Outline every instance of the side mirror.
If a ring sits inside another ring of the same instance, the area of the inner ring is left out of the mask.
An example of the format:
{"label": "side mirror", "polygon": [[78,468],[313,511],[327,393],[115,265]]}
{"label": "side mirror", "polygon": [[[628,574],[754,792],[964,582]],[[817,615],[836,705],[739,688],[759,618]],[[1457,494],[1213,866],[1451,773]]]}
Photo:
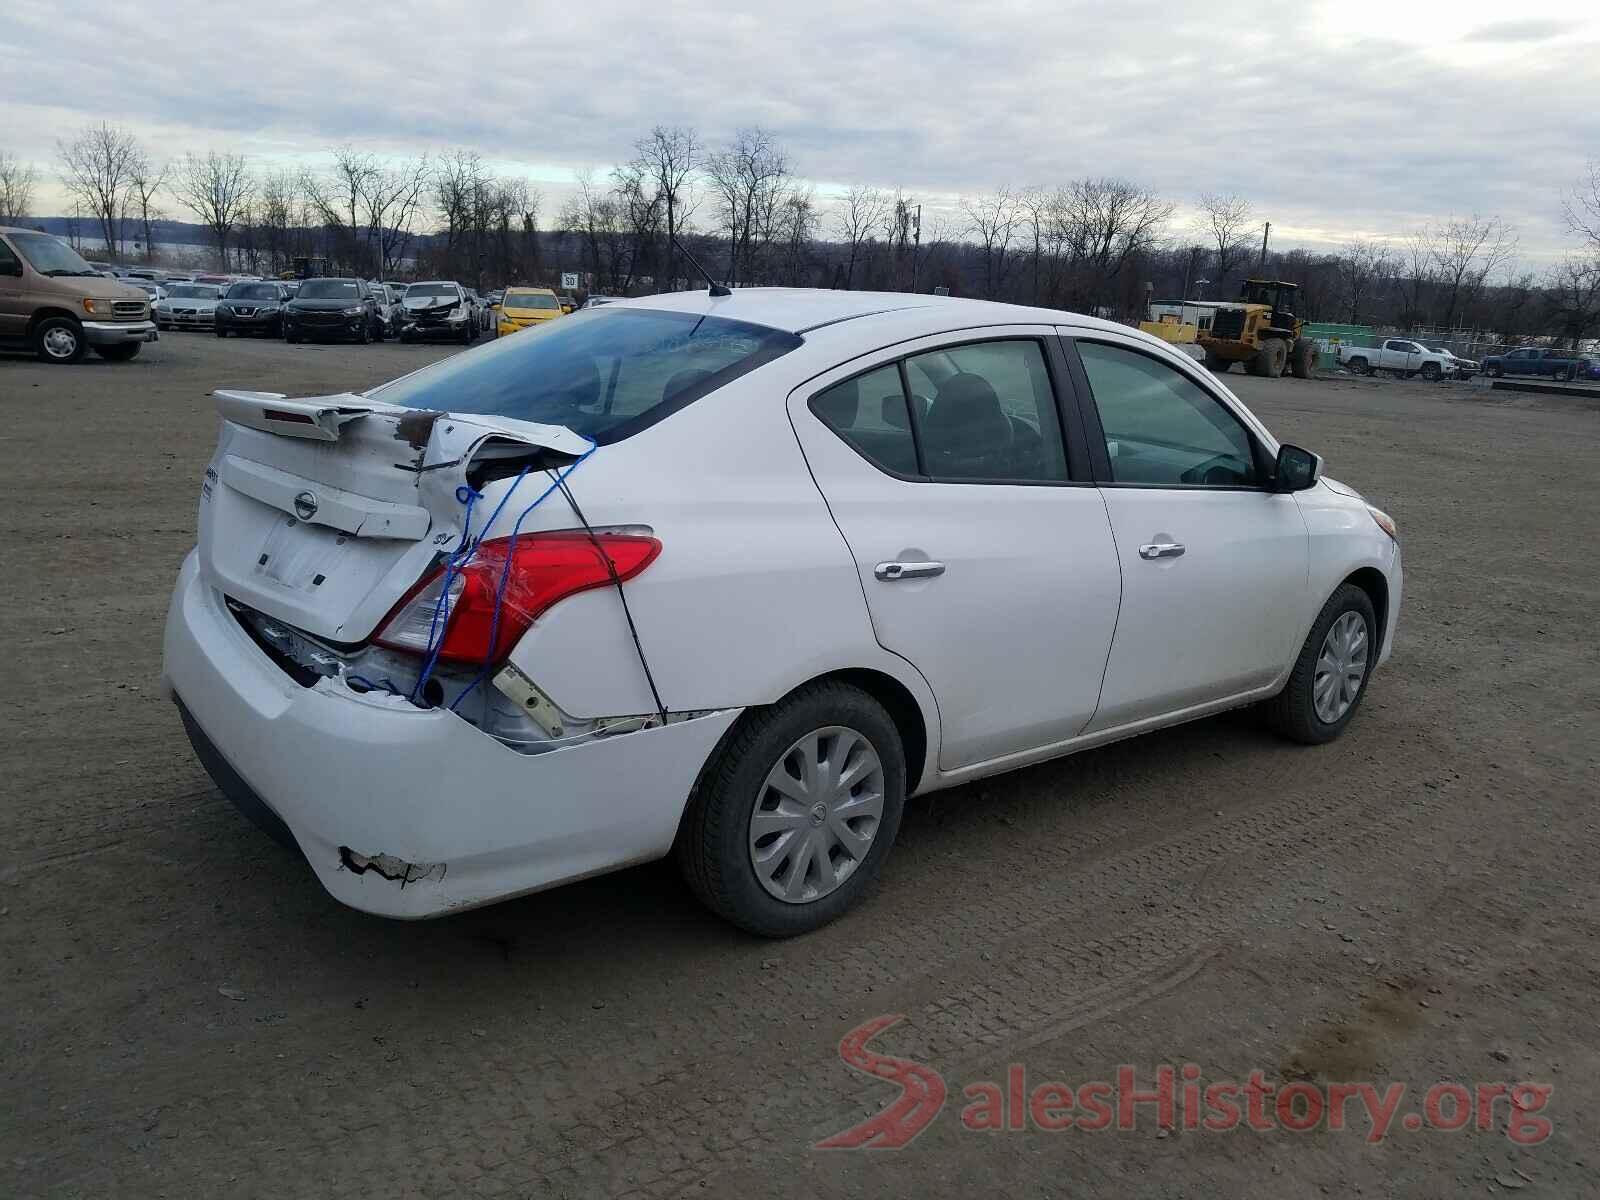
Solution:
{"label": "side mirror", "polygon": [[1289,444],[1282,444],[1277,455],[1274,474],[1275,492],[1286,493],[1309,489],[1321,478],[1323,461],[1319,455],[1300,447]]}

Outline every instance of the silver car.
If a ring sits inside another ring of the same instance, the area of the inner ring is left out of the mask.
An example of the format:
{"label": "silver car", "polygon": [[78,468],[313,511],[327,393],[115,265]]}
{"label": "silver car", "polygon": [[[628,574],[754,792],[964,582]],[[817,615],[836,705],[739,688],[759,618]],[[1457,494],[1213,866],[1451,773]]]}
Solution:
{"label": "silver car", "polygon": [[169,286],[165,298],[157,300],[154,307],[154,316],[158,329],[210,329],[214,328],[216,307],[224,290],[216,284],[180,283]]}

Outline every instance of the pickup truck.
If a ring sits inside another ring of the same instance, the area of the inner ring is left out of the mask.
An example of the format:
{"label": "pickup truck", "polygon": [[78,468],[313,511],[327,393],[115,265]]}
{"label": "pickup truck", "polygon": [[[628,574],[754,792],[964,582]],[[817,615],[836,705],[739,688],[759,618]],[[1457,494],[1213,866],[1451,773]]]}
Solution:
{"label": "pickup truck", "polygon": [[1378,347],[1340,346],[1339,362],[1355,374],[1387,372],[1403,377],[1421,376],[1432,381],[1456,374],[1457,370],[1448,354],[1430,350],[1420,343],[1408,339],[1388,338]]}
{"label": "pickup truck", "polygon": [[1533,347],[1520,347],[1501,355],[1490,355],[1483,360],[1482,369],[1486,375],[1497,378],[1503,375],[1526,375],[1543,376],[1563,381],[1569,381],[1589,373],[1589,362],[1571,351]]}

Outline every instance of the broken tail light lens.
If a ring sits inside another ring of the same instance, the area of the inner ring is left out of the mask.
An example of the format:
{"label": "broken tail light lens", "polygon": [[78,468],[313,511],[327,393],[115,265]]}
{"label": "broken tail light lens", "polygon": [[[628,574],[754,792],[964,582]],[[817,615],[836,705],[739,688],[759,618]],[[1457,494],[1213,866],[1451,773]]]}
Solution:
{"label": "broken tail light lens", "polygon": [[[644,570],[659,554],[662,544],[654,537],[636,534],[580,533],[561,532],[520,535],[481,543],[467,563],[457,569],[450,579],[451,596],[441,611],[440,596],[446,574],[442,566],[429,574],[405,596],[384,621],[374,639],[378,645],[401,652],[425,655],[436,633],[436,622],[443,624],[438,660],[481,664],[501,661],[539,616],[564,598],[612,583],[612,567],[617,578],[626,582]],[[504,575],[505,583],[498,624],[495,620],[496,596]]]}

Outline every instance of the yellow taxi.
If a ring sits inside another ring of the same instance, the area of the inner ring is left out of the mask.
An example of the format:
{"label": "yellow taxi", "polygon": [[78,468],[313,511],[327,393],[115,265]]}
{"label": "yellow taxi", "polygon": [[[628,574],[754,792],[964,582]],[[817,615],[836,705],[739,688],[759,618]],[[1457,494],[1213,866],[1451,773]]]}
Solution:
{"label": "yellow taxi", "polygon": [[563,316],[563,309],[557,296],[550,288],[511,287],[506,290],[498,307],[497,336],[504,336]]}

